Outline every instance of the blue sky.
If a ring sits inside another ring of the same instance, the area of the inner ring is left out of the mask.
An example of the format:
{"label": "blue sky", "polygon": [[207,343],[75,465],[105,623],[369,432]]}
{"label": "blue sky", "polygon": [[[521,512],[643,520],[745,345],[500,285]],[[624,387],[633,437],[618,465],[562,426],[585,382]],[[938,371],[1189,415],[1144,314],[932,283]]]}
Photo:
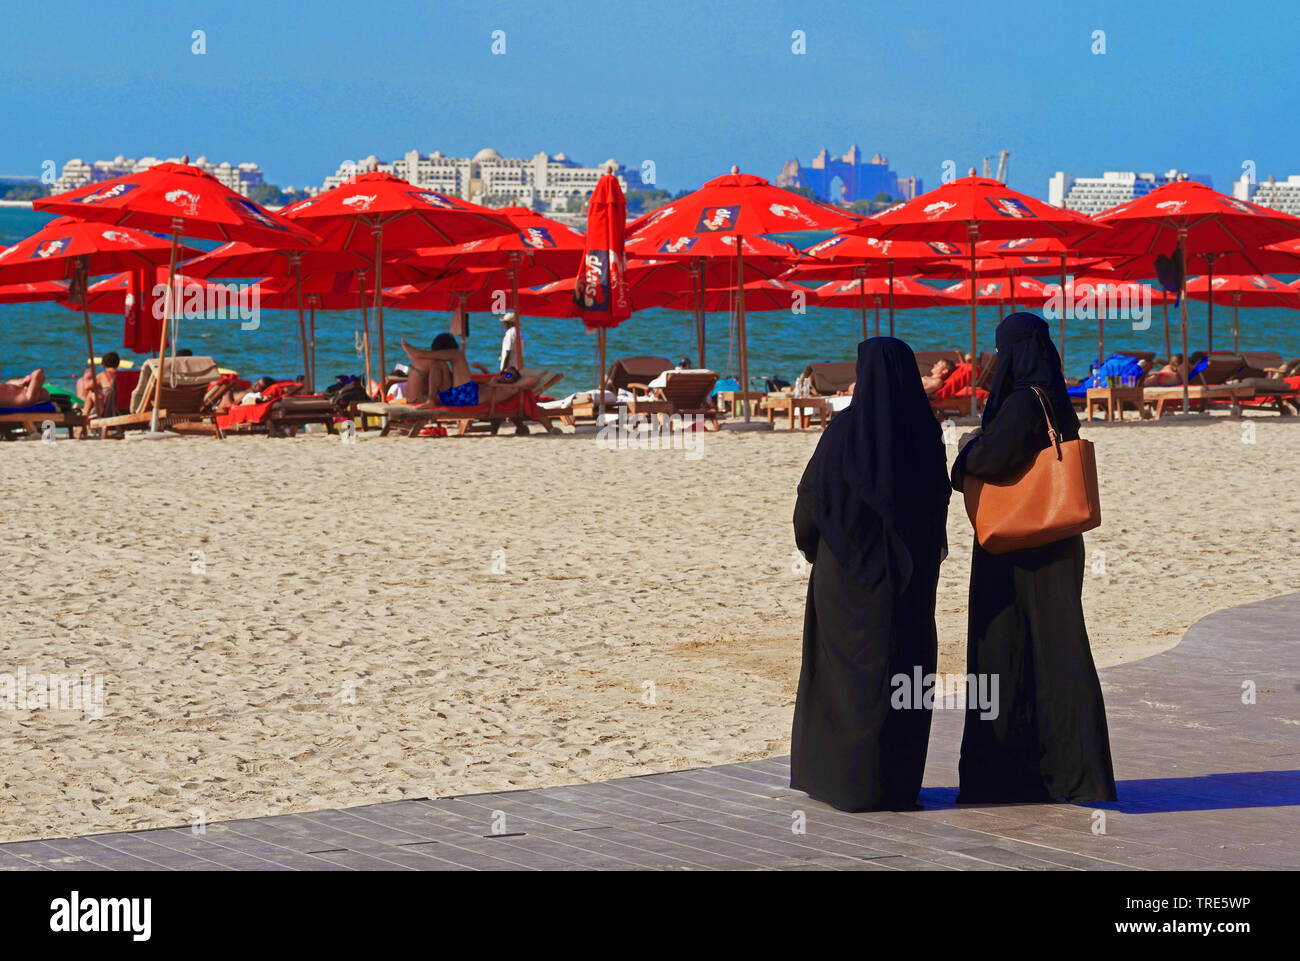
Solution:
{"label": "blue sky", "polygon": [[[561,151],[592,165],[612,156],[631,166],[653,159],[660,187],[693,187],[733,164],[773,179],[787,158],[809,159],[822,145],[839,155],[852,143],[887,154],[894,169],[937,186],[946,159],[964,169],[1008,148],[1011,186],[1044,197],[1047,177],[1058,167],[1083,176],[1111,169],[1208,172],[1224,191],[1249,159],[1260,177],[1300,173],[1300,126],[1292,122],[1300,21],[1288,3],[1251,4],[1036,2],[902,4],[747,2],[345,4],[331,0],[303,3],[217,3],[7,5],[0,43],[0,175],[39,174],[42,161],[188,153],[231,162],[255,160],[278,185],[318,183],[342,161],[374,153],[387,160],[412,148],[463,157],[489,145],[508,156]],[[205,30],[207,54],[191,54],[191,32]],[[807,53],[791,53],[794,30],[805,31]],[[1106,54],[1091,53],[1095,30],[1105,30]],[[495,30],[505,31],[505,55],[490,51]]]}

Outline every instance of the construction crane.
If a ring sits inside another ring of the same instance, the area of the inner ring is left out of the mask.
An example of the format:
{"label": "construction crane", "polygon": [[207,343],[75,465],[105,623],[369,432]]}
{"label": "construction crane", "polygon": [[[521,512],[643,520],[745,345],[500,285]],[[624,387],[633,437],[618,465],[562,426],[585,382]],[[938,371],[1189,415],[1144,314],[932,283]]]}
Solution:
{"label": "construction crane", "polygon": [[[1000,151],[997,172],[993,179],[995,179],[1005,184],[1006,180],[1010,151],[1005,149]],[[986,155],[983,159],[983,176],[987,178],[990,177],[989,159]]]}

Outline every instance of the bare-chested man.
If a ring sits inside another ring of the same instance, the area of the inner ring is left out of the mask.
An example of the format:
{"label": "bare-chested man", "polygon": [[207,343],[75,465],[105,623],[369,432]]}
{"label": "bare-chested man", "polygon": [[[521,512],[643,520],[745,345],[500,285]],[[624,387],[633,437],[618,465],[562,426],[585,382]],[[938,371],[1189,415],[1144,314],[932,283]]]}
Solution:
{"label": "bare-chested man", "polygon": [[37,369],[25,377],[0,383],[0,407],[17,408],[29,407],[49,399],[49,393],[43,386],[45,376],[43,369]]}
{"label": "bare-chested man", "polygon": [[[522,377],[513,369],[495,375],[487,382],[474,382],[465,355],[450,333],[442,333],[435,338],[429,350],[414,348],[402,338],[402,345],[411,361],[411,370],[408,378],[406,395],[408,403],[428,407],[471,407],[483,404],[504,402],[521,390],[536,387],[536,377]],[[521,415],[511,419],[520,435],[529,433]]]}

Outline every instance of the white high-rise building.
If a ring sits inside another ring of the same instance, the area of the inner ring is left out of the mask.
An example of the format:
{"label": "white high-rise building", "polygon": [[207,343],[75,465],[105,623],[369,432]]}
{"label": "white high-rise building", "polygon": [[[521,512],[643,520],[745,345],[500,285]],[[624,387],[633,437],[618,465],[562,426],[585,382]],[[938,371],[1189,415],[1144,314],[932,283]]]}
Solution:
{"label": "white high-rise building", "polygon": [[1300,216],[1300,175],[1290,175],[1283,181],[1260,181],[1253,184],[1248,175],[1244,174],[1233,185],[1233,197],[1296,216]]}
{"label": "white high-rise building", "polygon": [[[140,172],[164,161],[154,157],[146,157],[135,160],[120,155],[112,160],[88,162],[78,159],[70,160],[65,164],[61,175],[52,187],[54,193],[61,193],[86,185]],[[246,162],[233,165],[228,162],[214,164],[201,156],[191,164],[210,174],[228,188],[247,197],[250,188],[263,182],[263,175],[257,163]],[[167,158],[167,162],[180,162],[180,158]]]}
{"label": "white high-rise building", "polygon": [[[1090,216],[1131,200],[1179,178],[1180,171],[1171,170],[1164,174],[1142,173],[1126,171],[1105,171],[1101,177],[1073,177],[1062,171],[1058,171],[1049,179],[1048,204],[1070,209]],[[1212,186],[1212,178],[1206,174],[1186,175],[1188,179]]]}
{"label": "white high-rise building", "polygon": [[521,206],[534,209],[563,210],[572,198],[586,199],[591,195],[601,175],[609,170],[616,174],[623,189],[627,189],[627,171],[612,159],[596,167],[583,167],[562,153],[552,156],[542,151],[529,159],[501,157],[493,148],[483,148],[471,158],[449,158],[438,152],[425,155],[414,149],[395,161],[382,161],[373,155],[361,161],[344,161],[335,173],[325,179],[322,189],[327,190],[345,184],[359,174],[372,170],[393,174],[418,186],[489,206]]}

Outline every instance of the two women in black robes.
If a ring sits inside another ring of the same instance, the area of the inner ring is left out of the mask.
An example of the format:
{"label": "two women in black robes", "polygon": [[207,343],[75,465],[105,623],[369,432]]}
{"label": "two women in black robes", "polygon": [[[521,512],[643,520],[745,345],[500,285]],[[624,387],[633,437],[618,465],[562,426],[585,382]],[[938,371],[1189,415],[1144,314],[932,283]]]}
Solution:
{"label": "two women in black robes", "polygon": [[845,811],[915,808],[924,770],[931,716],[916,690],[901,709],[890,705],[899,678],[933,675],[938,657],[934,615],[939,566],[946,553],[946,515],[951,493],[941,432],[922,386],[914,354],[903,341],[879,336],[859,344],[856,385],[851,404],[828,425],[800,483],[794,521],[796,544],[813,567],[808,587],[803,639],[803,657],[792,731],[791,786]]}
{"label": "two women in black robes", "polygon": [[[1083,537],[1079,535],[1038,548],[993,555],[975,543],[970,581],[967,673],[997,680],[996,717],[983,717],[973,697],[968,696],[960,763],[960,803],[1063,801],[1089,803],[1115,800],[1116,795],[1102,693],[1090,651],[1081,602],[1085,560]],[[996,481],[1015,476],[1050,443],[1042,406],[1031,386],[1045,390],[1053,419],[1064,440],[1077,439],[1080,426],[1065,388],[1059,356],[1044,320],[1030,313],[1009,315],[997,329],[997,365],[980,431],[959,453],[952,470],[952,487],[961,492],[965,475]]]}

